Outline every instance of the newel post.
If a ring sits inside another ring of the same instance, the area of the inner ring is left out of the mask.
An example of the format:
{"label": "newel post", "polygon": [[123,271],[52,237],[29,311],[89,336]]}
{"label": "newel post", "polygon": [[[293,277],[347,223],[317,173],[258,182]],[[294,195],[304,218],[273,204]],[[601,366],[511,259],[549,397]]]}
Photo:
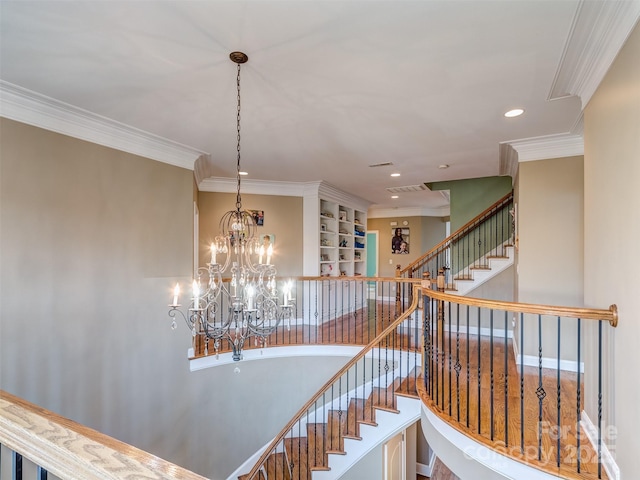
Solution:
{"label": "newel post", "polygon": [[[400,314],[398,313],[401,312],[401,302],[400,304],[401,296],[401,287],[402,283],[397,281],[396,286],[396,314]],[[395,278],[400,280],[401,276],[401,265],[397,263],[395,273]]]}
{"label": "newel post", "polygon": [[[437,317],[438,325],[438,334],[444,343],[444,301],[440,300],[438,303],[438,313]],[[445,291],[445,283],[444,268],[439,268],[436,281],[437,289],[440,293]]]}

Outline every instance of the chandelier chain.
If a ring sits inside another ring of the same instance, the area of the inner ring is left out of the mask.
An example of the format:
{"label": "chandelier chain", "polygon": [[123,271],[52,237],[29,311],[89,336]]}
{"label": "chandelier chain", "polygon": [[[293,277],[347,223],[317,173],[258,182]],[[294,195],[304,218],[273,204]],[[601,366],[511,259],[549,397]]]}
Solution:
{"label": "chandelier chain", "polygon": [[237,190],[236,207],[238,212],[240,212],[242,207],[241,200],[241,195],[240,191],[241,183],[240,167],[241,155],[241,127],[240,123],[241,117],[241,103],[240,80],[240,76],[241,64],[238,64],[237,67]]}
{"label": "chandelier chain", "polygon": [[180,287],[177,283],[168,315],[173,318],[181,314],[192,333],[196,355],[208,355],[211,342],[217,356],[224,341],[232,352],[232,359],[239,362],[243,357],[243,350],[251,337],[255,338],[255,347],[265,348],[268,344],[268,338],[283,320],[287,320],[287,329],[295,312],[296,301],[292,281],[284,283],[279,294],[276,282],[276,269],[272,262],[273,248],[270,235],[264,235],[270,240],[260,245],[257,234],[257,223],[253,212],[242,210],[241,197],[241,93],[240,81],[241,65],[249,59],[243,52],[231,52],[230,59],[237,64],[237,186],[236,209],[225,212],[220,221],[220,233],[211,244],[211,256],[207,266],[196,269],[192,285],[193,293],[187,304],[187,313],[183,312],[179,303]]}

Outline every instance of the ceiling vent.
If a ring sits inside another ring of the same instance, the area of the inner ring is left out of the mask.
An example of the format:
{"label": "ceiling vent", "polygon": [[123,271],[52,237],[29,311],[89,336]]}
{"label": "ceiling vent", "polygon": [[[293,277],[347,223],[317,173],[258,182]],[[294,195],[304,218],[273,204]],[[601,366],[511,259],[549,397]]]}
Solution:
{"label": "ceiling vent", "polygon": [[379,167],[390,166],[394,164],[391,162],[382,162],[384,163],[372,164],[368,166],[371,168]]}
{"label": "ceiling vent", "polygon": [[415,185],[395,187],[390,187],[386,188],[387,191],[391,193],[404,193],[411,192],[424,191],[428,189],[424,184],[418,184],[420,185]]}

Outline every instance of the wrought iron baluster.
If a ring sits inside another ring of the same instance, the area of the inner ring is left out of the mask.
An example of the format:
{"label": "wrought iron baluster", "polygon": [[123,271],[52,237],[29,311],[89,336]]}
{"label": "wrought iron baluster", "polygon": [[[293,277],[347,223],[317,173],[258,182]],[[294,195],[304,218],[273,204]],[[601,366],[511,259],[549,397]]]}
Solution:
{"label": "wrought iron baluster", "polygon": [[319,316],[318,301],[318,297],[321,291],[322,291],[322,287],[323,281],[319,282],[315,282],[315,293],[314,297],[315,309],[314,314],[315,332],[318,343],[324,343],[324,336],[321,329],[320,332],[320,337],[318,334]]}
{"label": "wrought iron baluster", "polygon": [[557,411],[557,424],[558,432],[556,440],[556,463],[559,468],[561,459],[561,434],[562,430],[561,423],[561,355],[561,318],[559,315],[557,318],[557,372]]}
{"label": "wrought iron baluster", "polygon": [[[345,433],[346,435],[350,435],[353,433],[350,430],[349,412],[351,400],[350,395],[351,390],[349,387],[349,382],[347,382],[346,390],[347,394],[346,399],[346,417],[345,426],[346,424]],[[358,375],[358,361],[354,365],[354,399],[357,399]]]}
{"label": "wrought iron baluster", "polygon": [[435,313],[434,322],[434,358],[435,364],[434,368],[435,378],[435,400],[437,405],[439,399],[439,381],[440,375],[439,352],[439,334],[440,326],[439,321],[440,301],[438,300],[434,302]]}
{"label": "wrought iron baluster", "polygon": [[546,393],[543,387],[542,380],[542,365],[543,361],[542,352],[542,319],[541,314],[538,314],[538,364],[539,362],[538,371],[538,387],[536,391],[536,394],[538,398],[538,460],[542,460],[542,413],[543,409],[542,404],[543,400],[546,396]]}
{"label": "wrought iron baluster", "polygon": [[337,342],[338,337],[337,334],[337,325],[339,320],[338,303],[338,281],[332,281],[333,289],[333,318],[335,319],[333,322],[333,342]]}
{"label": "wrought iron baluster", "polygon": [[524,431],[525,427],[524,416],[524,340],[524,317],[523,313],[520,313],[520,322],[519,326],[520,334],[520,344],[519,348],[520,362],[520,414],[520,439],[521,453],[524,454]]}
{"label": "wrought iron baluster", "polygon": [[21,454],[12,450],[12,461],[13,465],[12,472],[12,480],[22,480],[23,464],[23,458]]}
{"label": "wrought iron baluster", "polygon": [[504,313],[504,370],[504,394],[505,416],[504,428],[505,430],[505,446],[508,447],[509,445],[509,434],[508,436],[509,428],[509,418],[508,414],[509,412],[508,389],[508,381],[509,377],[508,370],[508,351],[509,353],[508,345],[508,341],[509,337],[508,332],[508,313],[506,310]]}
{"label": "wrought iron baluster", "polygon": [[[577,365],[578,363],[576,383],[577,384],[576,403],[576,439],[577,447],[576,451],[580,453],[581,443],[581,374],[580,370],[581,354],[581,320],[579,317],[577,320]],[[580,455],[576,455],[577,465],[577,473],[581,473],[581,459]]]}
{"label": "wrought iron baluster", "polygon": [[492,308],[490,311],[490,438],[493,442],[494,438],[494,336],[493,332],[494,320],[494,312]]}
{"label": "wrought iron baluster", "polygon": [[603,333],[602,328],[602,321],[598,319],[598,431],[597,450],[598,466],[597,470],[599,479],[602,478],[602,405],[603,401],[602,374],[602,337]]}
{"label": "wrought iron baluster", "polygon": [[471,306],[467,305],[466,310],[466,427],[469,428],[470,426],[470,307]]}
{"label": "wrought iron baluster", "polygon": [[452,400],[451,396],[452,388],[452,343],[451,326],[452,328],[451,319],[451,304],[449,301],[448,306],[448,324],[449,328],[448,339],[448,378],[449,382],[448,387],[448,394],[449,414],[451,417],[452,411]]}
{"label": "wrought iron baluster", "polygon": [[[331,418],[329,414],[334,408],[335,394],[334,389],[337,381],[338,387],[339,390],[342,379],[340,378],[332,384],[331,388],[331,392],[330,401],[328,406],[327,415],[327,419],[325,424],[327,441],[328,445],[328,449],[333,449],[334,446],[332,442],[334,437],[333,436],[333,429],[334,423]],[[327,407],[325,405],[324,411]]]}
{"label": "wrought iron baluster", "polygon": [[[495,228],[494,234],[495,250],[495,255],[498,256],[498,255],[502,256],[502,250],[503,248],[501,238],[498,233],[499,228],[498,215],[501,211],[496,211],[491,218],[491,220]],[[500,246],[500,249],[497,247]]]}
{"label": "wrought iron baluster", "polygon": [[459,379],[461,367],[460,360],[460,305],[459,302],[456,306],[457,311],[456,312],[456,362],[454,367],[456,374],[456,401],[457,421],[460,422],[460,398]]}
{"label": "wrought iron baluster", "polygon": [[428,295],[423,294],[423,352],[423,358],[422,360],[424,373],[423,377],[424,379],[425,389],[430,397],[432,394],[432,388],[431,351],[430,319],[431,317],[431,299]]}
{"label": "wrought iron baluster", "polygon": [[481,434],[481,370],[481,320],[481,312],[480,307],[477,307],[477,343],[478,347],[477,360],[478,363],[477,368],[477,409],[478,425],[477,430],[478,434]]}

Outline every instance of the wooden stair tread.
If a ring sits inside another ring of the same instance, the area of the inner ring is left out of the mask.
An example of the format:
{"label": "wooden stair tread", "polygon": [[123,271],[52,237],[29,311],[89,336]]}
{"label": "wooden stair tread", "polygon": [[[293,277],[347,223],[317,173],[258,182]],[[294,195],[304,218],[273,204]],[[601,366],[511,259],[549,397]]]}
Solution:
{"label": "wooden stair tread", "polygon": [[396,395],[398,395],[413,398],[419,398],[416,386],[416,382],[421,375],[421,369],[415,368],[403,379],[398,387],[395,391]]}
{"label": "wooden stair tread", "polygon": [[[284,442],[290,467],[291,474],[293,480],[312,480],[312,470],[330,470],[328,466],[324,465],[316,465],[314,456],[311,452],[317,453],[307,437],[294,437],[292,438],[286,438]],[[318,460],[322,459],[322,455]]]}
{"label": "wooden stair tread", "polygon": [[[266,480],[266,478],[262,470],[260,470],[259,472],[258,470],[258,475],[253,479],[257,480]],[[238,477],[238,480],[248,480],[249,476],[249,474],[245,474]]]}
{"label": "wooden stair tread", "polygon": [[266,462],[267,478],[269,480],[291,480],[291,474],[288,463],[286,457],[283,452],[277,452],[279,453],[272,454],[268,457]]}
{"label": "wooden stair tread", "polygon": [[386,388],[374,387],[368,399],[373,403],[374,408],[394,413],[399,413],[397,406],[397,399],[394,391],[400,386],[400,379],[395,379],[391,385]]}
{"label": "wooden stair tread", "polygon": [[327,447],[327,453],[334,454],[346,454],[344,447],[344,433],[346,429],[348,412],[340,410],[330,410],[328,413],[328,424]]}
{"label": "wooden stair tread", "polygon": [[[349,419],[349,425],[351,428],[351,422],[357,429],[357,424],[361,423],[373,426],[377,426],[375,419],[375,412],[371,404],[367,404],[365,400],[358,398],[350,400],[349,410],[353,409],[353,414],[350,410]],[[359,427],[356,431],[359,433]]]}
{"label": "wooden stair tread", "polygon": [[328,465],[327,444],[327,425],[323,423],[308,423],[307,428],[308,456],[307,460],[310,470],[329,470]]}
{"label": "wooden stair tread", "polygon": [[459,281],[463,280],[464,281],[468,280],[472,281],[473,279],[474,278],[470,275],[458,275],[454,277],[454,280]]}

